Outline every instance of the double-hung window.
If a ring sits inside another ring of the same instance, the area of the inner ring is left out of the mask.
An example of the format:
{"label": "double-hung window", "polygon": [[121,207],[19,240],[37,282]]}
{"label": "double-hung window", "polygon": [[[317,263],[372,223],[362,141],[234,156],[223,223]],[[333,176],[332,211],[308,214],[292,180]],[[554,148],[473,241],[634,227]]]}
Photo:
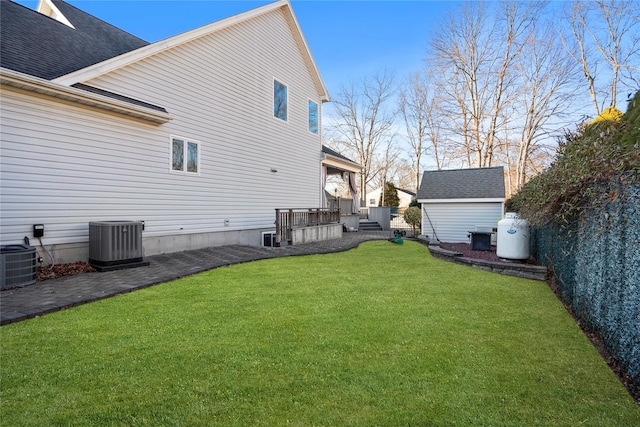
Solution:
{"label": "double-hung window", "polygon": [[200,174],[200,142],[180,137],[171,137],[171,172],[180,172],[188,174]]}
{"label": "double-hung window", "polygon": [[288,105],[287,86],[280,82],[274,79],[274,117],[282,120],[286,122],[288,114]]}

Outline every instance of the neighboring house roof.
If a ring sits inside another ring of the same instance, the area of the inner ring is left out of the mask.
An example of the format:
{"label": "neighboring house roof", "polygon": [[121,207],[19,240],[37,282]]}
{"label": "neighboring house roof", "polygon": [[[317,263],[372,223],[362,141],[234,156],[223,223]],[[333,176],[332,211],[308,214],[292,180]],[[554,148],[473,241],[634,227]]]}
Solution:
{"label": "neighboring house roof", "polygon": [[417,200],[468,199],[504,199],[505,195],[504,174],[504,170],[502,166],[499,167],[481,168],[428,171],[424,172],[417,196]]}
{"label": "neighboring house roof", "polygon": [[[417,194],[408,190],[396,187],[396,190],[405,194],[410,197],[415,198],[416,195]],[[374,189],[367,192],[367,195],[377,195],[381,193],[382,191],[382,187],[379,187]]]}
{"label": "neighboring house roof", "polygon": [[[400,203],[400,207],[406,205],[408,206],[415,197],[415,193],[401,188],[396,187]],[[378,204],[380,196],[382,193],[383,187],[378,187],[378,188],[371,190],[366,193],[366,204],[370,206]],[[371,203],[371,199],[375,199],[374,203]]]}
{"label": "neighboring house roof", "polygon": [[[149,43],[76,8],[70,4],[57,0],[41,0],[39,6],[44,5],[50,11],[52,6],[66,19],[55,19],[8,0],[0,0],[0,37],[2,41],[0,51],[0,66],[15,71],[50,80],[145,46]],[[61,22],[68,21],[73,27]]]}
{"label": "neighboring house roof", "polygon": [[396,190],[402,192],[403,192],[413,197],[417,196],[416,195],[416,193],[405,189],[399,188],[396,187]]}

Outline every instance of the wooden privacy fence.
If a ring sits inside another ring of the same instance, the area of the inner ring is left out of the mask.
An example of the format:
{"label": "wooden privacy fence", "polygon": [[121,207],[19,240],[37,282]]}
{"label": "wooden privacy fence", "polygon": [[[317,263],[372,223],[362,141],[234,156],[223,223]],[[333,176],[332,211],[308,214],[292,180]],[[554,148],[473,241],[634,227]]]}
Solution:
{"label": "wooden privacy fence", "polygon": [[330,224],[340,222],[340,210],[329,208],[289,208],[287,209],[276,209],[276,246],[280,246],[282,241],[292,245],[292,229]]}

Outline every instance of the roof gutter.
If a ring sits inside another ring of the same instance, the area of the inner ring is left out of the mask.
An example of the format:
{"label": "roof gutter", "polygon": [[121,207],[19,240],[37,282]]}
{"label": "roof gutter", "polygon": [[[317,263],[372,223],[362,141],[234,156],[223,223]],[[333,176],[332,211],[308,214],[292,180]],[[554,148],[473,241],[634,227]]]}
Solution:
{"label": "roof gutter", "polygon": [[447,199],[439,199],[419,198],[418,196],[417,201],[420,203],[433,203],[431,204],[440,203],[477,203],[481,202],[492,203],[504,203],[506,198],[499,198],[495,197],[491,198],[461,198],[453,199],[455,198]]}
{"label": "roof gutter", "polygon": [[62,85],[43,79],[0,67],[0,84],[72,102],[86,105],[100,109],[132,117],[159,124],[163,124],[169,122],[173,117],[168,113],[118,100],[84,90]]}

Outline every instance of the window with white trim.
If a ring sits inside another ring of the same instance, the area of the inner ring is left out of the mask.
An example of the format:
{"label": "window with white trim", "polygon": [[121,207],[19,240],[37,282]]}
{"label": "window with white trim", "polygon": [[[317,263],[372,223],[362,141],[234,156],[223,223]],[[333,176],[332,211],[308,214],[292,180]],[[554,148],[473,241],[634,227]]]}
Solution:
{"label": "window with white trim", "polygon": [[287,86],[280,82],[274,79],[274,117],[278,118],[286,122],[287,120],[288,110],[287,106],[288,102],[287,95]]}
{"label": "window with white trim", "polygon": [[185,138],[177,137],[171,137],[171,171],[173,172],[191,174],[200,174],[200,169],[199,165],[200,157],[200,142]]}
{"label": "window with white trim", "polygon": [[308,103],[308,128],[310,133],[318,134],[318,104],[313,101],[309,100]]}

